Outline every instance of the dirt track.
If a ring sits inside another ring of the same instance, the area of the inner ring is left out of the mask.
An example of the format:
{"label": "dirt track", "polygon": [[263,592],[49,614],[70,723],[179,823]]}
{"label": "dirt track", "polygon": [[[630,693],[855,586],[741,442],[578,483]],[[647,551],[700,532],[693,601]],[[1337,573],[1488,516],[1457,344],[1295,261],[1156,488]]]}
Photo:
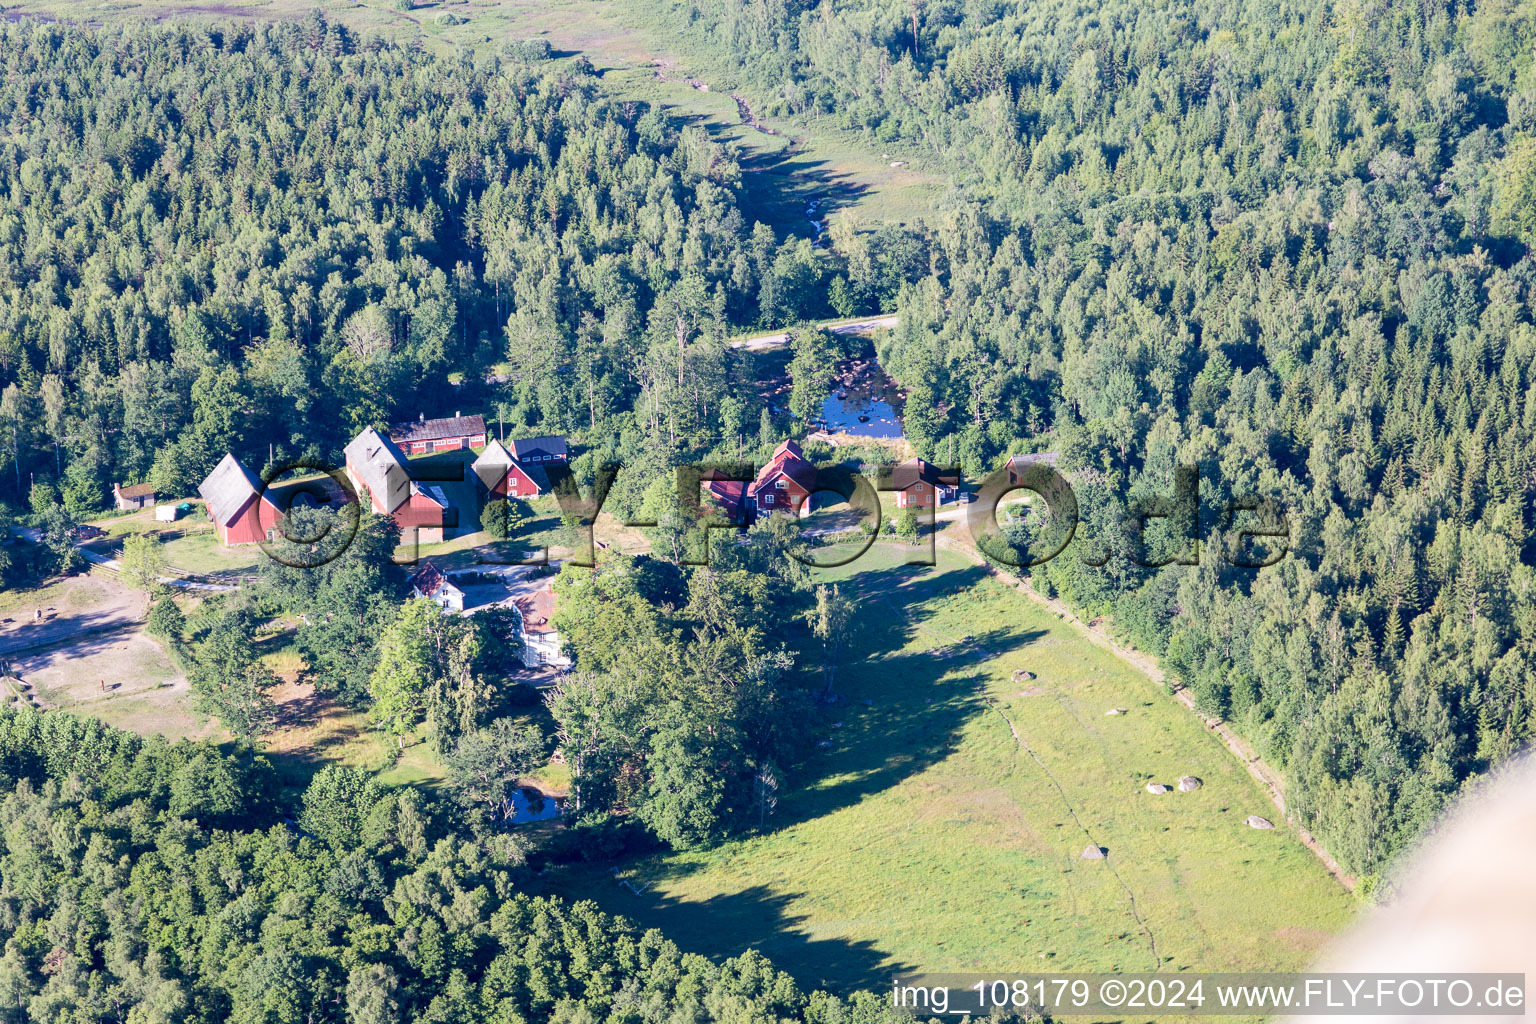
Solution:
{"label": "dirt track", "polygon": [[132,626],[143,618],[148,606],[148,596],[143,592],[97,576],[84,575],[69,578],[41,595],[35,604],[24,604],[0,617],[0,656],[66,644],[75,638],[101,636]]}

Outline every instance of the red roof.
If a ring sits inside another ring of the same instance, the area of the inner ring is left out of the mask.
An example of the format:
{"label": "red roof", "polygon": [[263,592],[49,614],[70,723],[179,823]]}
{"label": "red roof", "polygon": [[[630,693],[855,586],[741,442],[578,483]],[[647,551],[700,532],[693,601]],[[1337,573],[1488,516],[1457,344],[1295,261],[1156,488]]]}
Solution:
{"label": "red roof", "polygon": [[444,586],[452,586],[440,569],[432,561],[425,561],[416,573],[411,576],[408,582],[411,587],[423,595],[431,596]]}
{"label": "red roof", "polygon": [[794,441],[785,441],[775,450],[769,463],[764,466],[752,483],[751,490],[754,494],[767,485],[777,474],[781,473],[807,492],[815,491],[816,470],[813,464],[805,459],[801,448]]}
{"label": "red roof", "polygon": [[515,599],[514,603],[522,616],[524,632],[530,634],[542,634],[554,632],[554,628],[550,623],[554,608],[554,596],[550,588],[546,587]]}
{"label": "red roof", "polygon": [[706,472],[704,479],[706,490],[723,506],[728,514],[734,516],[738,514],[745,500],[747,482],[738,480],[713,479]]}

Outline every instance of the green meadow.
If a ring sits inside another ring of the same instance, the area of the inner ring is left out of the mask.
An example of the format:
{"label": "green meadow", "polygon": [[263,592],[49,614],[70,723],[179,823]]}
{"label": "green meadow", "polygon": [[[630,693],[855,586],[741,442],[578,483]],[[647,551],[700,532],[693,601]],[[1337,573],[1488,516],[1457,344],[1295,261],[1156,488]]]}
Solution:
{"label": "green meadow", "polygon": [[[1185,971],[1301,968],[1350,917],[1354,902],[1287,828],[1257,832],[1242,823],[1249,814],[1277,816],[1261,789],[1198,721],[1149,680],[958,555],[940,550],[936,567],[901,565],[915,549],[879,544],[851,565],[817,574],[858,597],[859,613],[835,675],[839,701],[825,710],[822,747],[787,785],[766,832],[709,851],[648,856],[621,866],[563,876],[555,885],[660,928],[689,948],[723,955],[757,947],[808,985],[882,987],[893,970]],[[1172,785],[1184,774],[1203,780],[1196,792],[1149,795],[1148,781]],[[1109,852],[1101,861],[1080,858],[1091,844]]]}

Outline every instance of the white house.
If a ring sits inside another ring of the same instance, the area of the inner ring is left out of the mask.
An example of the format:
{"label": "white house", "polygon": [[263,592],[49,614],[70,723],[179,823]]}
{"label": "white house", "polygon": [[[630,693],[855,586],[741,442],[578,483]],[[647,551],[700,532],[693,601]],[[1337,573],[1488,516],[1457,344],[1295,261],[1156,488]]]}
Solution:
{"label": "white house", "polygon": [[514,603],[520,614],[522,622],[523,662],[526,667],[535,668],[546,665],[560,668],[569,667],[572,661],[561,652],[559,635],[550,622],[554,607],[554,594],[547,584],[540,589],[515,599]]}
{"label": "white house", "polygon": [[464,606],[465,592],[453,583],[434,563],[428,561],[423,563],[419,569],[409,580],[412,596],[428,599],[439,605],[444,612],[463,612]]}

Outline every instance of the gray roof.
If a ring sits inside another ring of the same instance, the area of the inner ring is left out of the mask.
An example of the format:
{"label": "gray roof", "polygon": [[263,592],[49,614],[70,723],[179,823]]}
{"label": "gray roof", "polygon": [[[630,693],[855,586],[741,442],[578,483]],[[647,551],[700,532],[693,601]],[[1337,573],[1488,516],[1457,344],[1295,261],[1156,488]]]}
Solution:
{"label": "gray roof", "polygon": [[510,452],[499,441],[492,439],[472,464],[472,468],[478,479],[487,489],[494,488],[505,475],[508,467],[513,463],[514,459]]}
{"label": "gray roof", "polygon": [[394,512],[409,496],[410,482],[405,456],[395,444],[370,427],[358,435],[345,449],[346,462],[359,476],[386,513]]}
{"label": "gray roof", "polygon": [[1029,453],[1010,456],[1007,461],[1008,466],[1020,468],[1036,463],[1042,463],[1054,467],[1058,462],[1060,453],[1053,451],[1047,452]]}
{"label": "gray roof", "polygon": [[568,449],[564,437],[555,434],[514,440],[510,443],[512,453],[519,462],[533,455],[559,456],[568,456]]}
{"label": "gray roof", "polygon": [[449,502],[443,489],[435,484],[417,483],[411,483],[411,489],[413,493],[421,494],[432,500],[445,509],[449,508]]}
{"label": "gray roof", "polygon": [[390,427],[390,439],[398,443],[403,443],[479,435],[485,434],[484,418],[480,415],[456,416],[450,417],[418,420],[395,424]]}
{"label": "gray roof", "polygon": [[252,496],[262,491],[261,481],[232,454],[226,454],[216,467],[200,485],[199,492],[207,504],[211,515],[219,524],[228,525],[246,505]]}

